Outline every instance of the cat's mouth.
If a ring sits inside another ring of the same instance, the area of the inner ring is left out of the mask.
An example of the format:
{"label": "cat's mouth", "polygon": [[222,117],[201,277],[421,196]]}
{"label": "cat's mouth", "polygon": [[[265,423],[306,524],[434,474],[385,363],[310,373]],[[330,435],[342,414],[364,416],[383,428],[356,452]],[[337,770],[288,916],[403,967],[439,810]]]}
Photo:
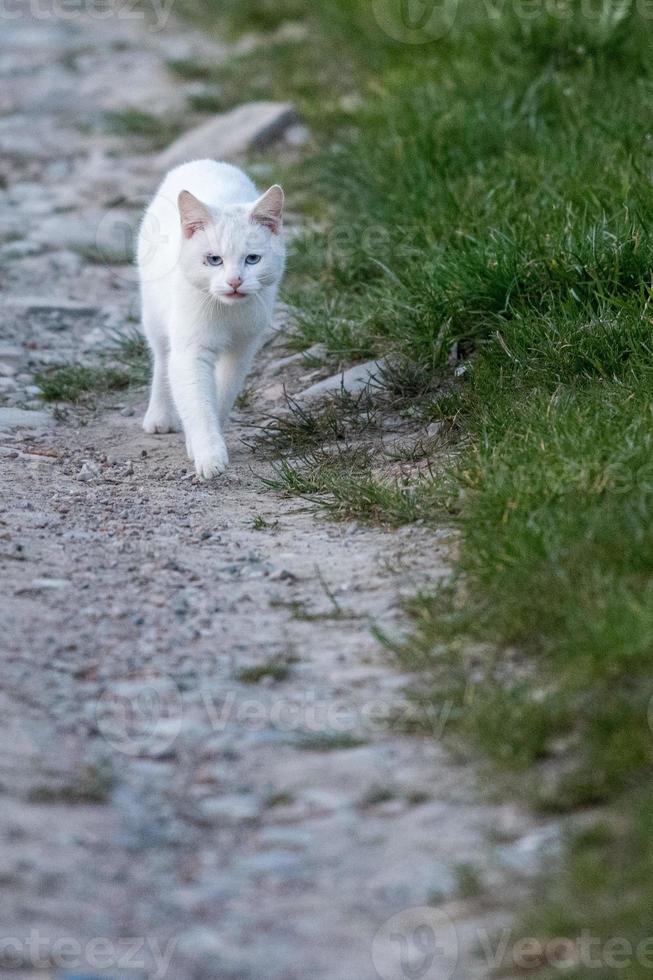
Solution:
{"label": "cat's mouth", "polygon": [[248,294],[243,292],[239,290],[234,290],[227,293],[223,293],[222,298],[232,299],[236,299],[247,298]]}

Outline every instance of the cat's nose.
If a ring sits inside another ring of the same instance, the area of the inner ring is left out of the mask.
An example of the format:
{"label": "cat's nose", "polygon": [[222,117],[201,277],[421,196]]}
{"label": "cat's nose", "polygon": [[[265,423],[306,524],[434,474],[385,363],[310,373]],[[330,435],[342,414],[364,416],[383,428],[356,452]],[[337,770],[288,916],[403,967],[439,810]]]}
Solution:
{"label": "cat's nose", "polygon": [[238,276],[227,279],[227,283],[234,291],[238,290],[241,285],[242,285],[243,281],[242,277]]}

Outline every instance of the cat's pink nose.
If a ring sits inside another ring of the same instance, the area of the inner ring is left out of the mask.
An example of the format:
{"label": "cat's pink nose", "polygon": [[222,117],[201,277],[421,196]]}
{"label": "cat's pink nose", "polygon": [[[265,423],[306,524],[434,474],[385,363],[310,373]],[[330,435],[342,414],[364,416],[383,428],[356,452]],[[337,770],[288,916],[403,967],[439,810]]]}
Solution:
{"label": "cat's pink nose", "polygon": [[236,292],[242,284],[244,280],[239,276],[228,278],[227,282],[230,287]]}

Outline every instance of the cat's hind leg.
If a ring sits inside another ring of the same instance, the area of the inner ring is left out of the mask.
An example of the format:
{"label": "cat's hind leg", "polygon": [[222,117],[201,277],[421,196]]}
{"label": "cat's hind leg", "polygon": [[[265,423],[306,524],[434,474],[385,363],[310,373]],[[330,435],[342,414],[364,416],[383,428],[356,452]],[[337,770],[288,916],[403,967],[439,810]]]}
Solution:
{"label": "cat's hind leg", "polygon": [[169,344],[164,330],[158,319],[147,309],[147,305],[144,301],[143,312],[143,329],[152,353],[152,376],[149,405],[143,421],[143,429],[148,433],[165,433],[179,431],[181,427],[170,389],[168,373]]}

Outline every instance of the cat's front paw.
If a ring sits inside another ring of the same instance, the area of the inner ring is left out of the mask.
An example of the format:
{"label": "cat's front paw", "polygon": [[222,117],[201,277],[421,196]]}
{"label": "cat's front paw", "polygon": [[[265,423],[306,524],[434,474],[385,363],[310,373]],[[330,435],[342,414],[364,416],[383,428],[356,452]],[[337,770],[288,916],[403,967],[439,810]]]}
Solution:
{"label": "cat's front paw", "polygon": [[228,465],[229,460],[226,446],[224,445],[215,447],[208,451],[195,452],[194,457],[195,467],[197,475],[201,480],[209,480],[224,473]]}
{"label": "cat's front paw", "polygon": [[151,412],[149,409],[143,420],[143,428],[146,433],[153,434],[161,434],[179,431],[180,427],[178,420],[171,414],[164,412]]}

